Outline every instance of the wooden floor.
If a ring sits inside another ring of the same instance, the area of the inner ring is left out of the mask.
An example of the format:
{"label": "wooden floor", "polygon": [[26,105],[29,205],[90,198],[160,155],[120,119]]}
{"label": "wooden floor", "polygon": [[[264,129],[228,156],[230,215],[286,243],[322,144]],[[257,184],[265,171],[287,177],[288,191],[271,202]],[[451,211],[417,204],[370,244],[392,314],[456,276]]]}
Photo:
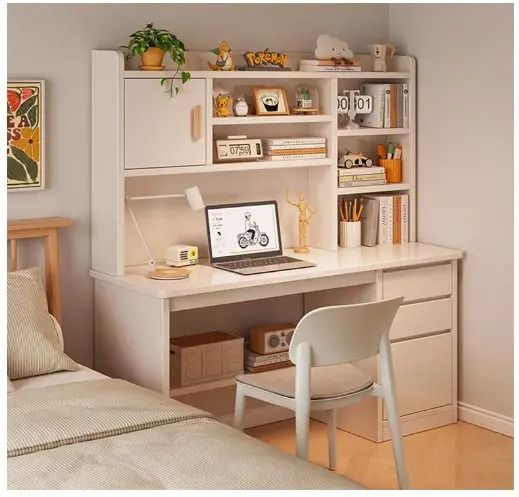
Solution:
{"label": "wooden floor", "polygon": [[[412,489],[513,489],[513,439],[463,422],[452,425],[404,437],[404,443]],[[396,485],[391,443],[374,443],[337,429],[337,473],[344,475],[371,489],[395,489]],[[272,445],[286,452],[295,453],[294,430],[293,419],[249,429],[247,433]],[[311,422],[310,450],[309,455],[311,462],[327,467],[327,449],[326,426],[318,421]]]}

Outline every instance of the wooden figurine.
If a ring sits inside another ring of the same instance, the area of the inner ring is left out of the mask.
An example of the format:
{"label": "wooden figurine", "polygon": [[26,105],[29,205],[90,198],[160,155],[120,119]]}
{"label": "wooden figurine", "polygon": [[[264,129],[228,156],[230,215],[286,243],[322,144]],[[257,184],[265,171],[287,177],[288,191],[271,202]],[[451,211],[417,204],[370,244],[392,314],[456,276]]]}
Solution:
{"label": "wooden figurine", "polygon": [[218,71],[231,71],[236,69],[236,66],[231,56],[231,50],[230,45],[225,41],[223,41],[214,49],[210,51],[217,56],[216,62],[214,64],[208,61],[208,65],[211,70]]}
{"label": "wooden figurine", "polygon": [[287,187],[286,192],[286,199],[289,204],[297,208],[299,212],[298,216],[299,228],[299,245],[294,250],[295,253],[307,253],[311,251],[308,245],[308,231],[311,218],[314,212],[313,208],[310,206],[305,198],[304,193],[300,192],[298,195],[298,202],[291,202],[289,195],[289,190]]}

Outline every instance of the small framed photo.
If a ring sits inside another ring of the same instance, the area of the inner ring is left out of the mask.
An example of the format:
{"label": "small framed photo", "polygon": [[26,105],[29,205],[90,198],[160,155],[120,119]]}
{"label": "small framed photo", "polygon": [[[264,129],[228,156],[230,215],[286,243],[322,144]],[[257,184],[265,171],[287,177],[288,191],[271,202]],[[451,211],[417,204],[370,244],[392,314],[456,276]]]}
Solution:
{"label": "small framed photo", "polygon": [[256,109],[256,115],[289,115],[289,110],[286,90],[282,88],[254,88],[254,97]]}

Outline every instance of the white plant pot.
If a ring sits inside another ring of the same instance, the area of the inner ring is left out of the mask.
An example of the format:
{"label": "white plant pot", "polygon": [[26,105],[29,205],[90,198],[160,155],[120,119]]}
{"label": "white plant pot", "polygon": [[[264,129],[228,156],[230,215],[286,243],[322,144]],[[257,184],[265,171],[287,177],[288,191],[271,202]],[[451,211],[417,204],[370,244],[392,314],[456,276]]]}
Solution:
{"label": "white plant pot", "polygon": [[343,221],[339,223],[339,245],[344,248],[355,248],[361,246],[361,221],[353,222],[347,222]]}

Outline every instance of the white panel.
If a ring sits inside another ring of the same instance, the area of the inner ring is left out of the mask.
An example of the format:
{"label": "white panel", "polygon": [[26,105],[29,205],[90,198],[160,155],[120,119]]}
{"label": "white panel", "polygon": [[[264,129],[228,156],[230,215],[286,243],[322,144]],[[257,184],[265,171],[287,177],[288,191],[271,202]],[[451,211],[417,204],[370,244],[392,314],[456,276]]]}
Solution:
{"label": "white panel", "polygon": [[[152,79],[125,79],[125,169],[136,168],[159,167],[190,165],[201,165],[206,162],[205,139],[206,130],[205,79],[193,79],[183,86],[179,94],[173,97],[160,84],[160,78]],[[192,132],[199,113],[199,137]]]}
{"label": "white panel", "polygon": [[390,336],[391,340],[427,334],[440,331],[450,330],[452,325],[452,302],[450,298],[436,300],[401,306],[398,311],[390,331]]}
{"label": "white panel", "polygon": [[383,298],[387,299],[399,296],[403,296],[405,301],[415,300],[443,296],[450,295],[452,290],[451,271],[450,263],[441,265],[396,271],[383,272]]}

